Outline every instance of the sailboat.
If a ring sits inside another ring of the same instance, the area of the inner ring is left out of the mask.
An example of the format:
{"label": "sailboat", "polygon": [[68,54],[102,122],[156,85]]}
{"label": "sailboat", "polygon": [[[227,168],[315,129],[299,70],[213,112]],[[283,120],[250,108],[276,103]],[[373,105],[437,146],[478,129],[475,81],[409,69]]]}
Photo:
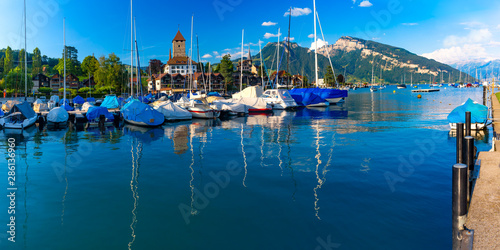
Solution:
{"label": "sailboat", "polygon": [[25,88],[25,99],[23,103],[19,104],[15,104],[10,110],[4,117],[0,119],[0,125],[7,129],[24,129],[29,127],[35,124],[36,120],[38,119],[38,115],[34,111],[31,106],[27,101],[27,54],[26,31],[26,1],[24,1],[24,20],[25,42]]}
{"label": "sailboat", "polygon": [[67,127],[67,123],[69,118],[69,115],[67,111],[67,108],[72,108],[67,104],[66,99],[66,50],[65,27],[65,18],[63,22],[64,49],[63,53],[64,69],[64,89],[63,106],[61,107],[57,107],[50,110],[47,116],[47,126],[50,128],[63,128]]}
{"label": "sailboat", "polygon": [[125,122],[135,125],[149,127],[154,127],[162,125],[164,123],[165,119],[164,115],[156,110],[152,107],[138,100],[133,98],[133,54],[134,52],[133,47],[134,43],[133,40],[134,34],[133,27],[133,1],[131,0],[131,39],[131,77],[130,81],[131,93],[131,101],[122,107],[121,113]]}

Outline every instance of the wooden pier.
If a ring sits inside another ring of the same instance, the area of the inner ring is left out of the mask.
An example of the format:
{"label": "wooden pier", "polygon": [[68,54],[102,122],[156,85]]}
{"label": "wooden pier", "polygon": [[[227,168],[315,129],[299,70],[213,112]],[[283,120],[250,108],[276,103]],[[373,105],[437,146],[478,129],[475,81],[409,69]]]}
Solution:
{"label": "wooden pier", "polygon": [[438,92],[441,90],[439,89],[416,89],[411,91],[414,93],[427,92]]}
{"label": "wooden pier", "polygon": [[[472,195],[466,223],[466,228],[474,230],[473,249],[500,249],[500,215],[500,157],[499,138],[493,138],[493,148],[497,151],[481,152],[478,158],[481,162],[478,178],[473,186]],[[493,112],[493,119],[500,118],[500,103],[493,94],[491,100]],[[494,135],[500,132],[500,123],[494,122]]]}

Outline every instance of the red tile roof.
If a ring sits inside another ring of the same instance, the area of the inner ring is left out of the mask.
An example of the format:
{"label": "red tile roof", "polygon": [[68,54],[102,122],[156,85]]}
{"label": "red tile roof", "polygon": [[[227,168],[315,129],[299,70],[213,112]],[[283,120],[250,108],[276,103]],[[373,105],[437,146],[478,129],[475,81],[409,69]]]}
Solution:
{"label": "red tile roof", "polygon": [[186,41],[185,39],[180,32],[179,30],[173,40],[174,41]]}
{"label": "red tile roof", "polygon": [[[172,59],[168,60],[167,64],[170,65],[188,65],[190,60],[189,57],[173,57]],[[196,62],[191,60],[192,65],[196,65],[197,64]]]}

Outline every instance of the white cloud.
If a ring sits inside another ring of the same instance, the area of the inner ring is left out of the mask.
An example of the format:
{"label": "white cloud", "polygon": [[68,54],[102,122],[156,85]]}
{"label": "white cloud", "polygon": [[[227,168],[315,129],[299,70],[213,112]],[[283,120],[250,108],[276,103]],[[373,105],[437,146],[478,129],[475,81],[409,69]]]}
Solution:
{"label": "white cloud", "polygon": [[266,33],[264,35],[265,40],[266,39],[268,39],[274,37],[278,37],[279,34],[281,37],[281,33],[278,34]]}
{"label": "white cloud", "polygon": [[262,26],[274,26],[278,24],[275,22],[267,21],[269,22],[264,22],[263,21]]}
{"label": "white cloud", "polygon": [[373,6],[373,4],[367,0],[363,1],[359,4],[359,7],[369,7]]}
{"label": "white cloud", "polygon": [[419,24],[417,23],[402,23],[402,25],[409,26],[415,26]]}
{"label": "white cloud", "polygon": [[213,56],[209,54],[206,54],[201,57],[203,58],[205,59],[206,58],[212,58]]}
{"label": "white cloud", "polygon": [[490,55],[482,45],[478,44],[466,44],[462,46],[455,46],[450,48],[446,48],[440,49],[430,53],[422,54],[422,56],[431,59],[447,64],[451,64],[466,61],[479,59],[490,58]]}
{"label": "white cloud", "polygon": [[[291,9],[291,15],[294,17],[305,15],[308,15],[313,12],[312,11],[310,8],[301,8],[295,7]],[[290,10],[287,10],[289,11],[285,12],[284,16],[286,16],[290,15]]]}
{"label": "white cloud", "polygon": [[492,37],[492,33],[487,29],[483,29],[475,30],[472,29],[467,36],[461,37],[453,35],[448,36],[444,39],[443,44],[446,47],[450,47],[457,46],[465,44],[482,43],[491,41]]}
{"label": "white cloud", "polygon": [[[319,49],[329,44],[327,43],[329,42],[324,41],[320,39],[317,39],[317,48]],[[315,50],[315,42],[312,42],[311,45],[310,50]]]}
{"label": "white cloud", "polygon": [[310,34],[309,36],[308,34],[308,38],[314,38],[314,34]]}
{"label": "white cloud", "polygon": [[464,29],[477,28],[483,28],[487,27],[484,23],[476,21],[471,21],[467,22],[463,22],[459,24],[466,26],[466,28]]}

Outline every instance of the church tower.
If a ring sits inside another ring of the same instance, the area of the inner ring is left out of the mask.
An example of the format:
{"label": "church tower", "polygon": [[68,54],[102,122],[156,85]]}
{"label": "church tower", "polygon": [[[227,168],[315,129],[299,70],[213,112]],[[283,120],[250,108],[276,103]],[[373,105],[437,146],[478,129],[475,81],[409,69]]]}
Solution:
{"label": "church tower", "polygon": [[173,50],[174,53],[173,54],[174,57],[186,57],[186,43],[185,45],[186,40],[185,39],[180,32],[181,31],[178,31],[172,42]]}

